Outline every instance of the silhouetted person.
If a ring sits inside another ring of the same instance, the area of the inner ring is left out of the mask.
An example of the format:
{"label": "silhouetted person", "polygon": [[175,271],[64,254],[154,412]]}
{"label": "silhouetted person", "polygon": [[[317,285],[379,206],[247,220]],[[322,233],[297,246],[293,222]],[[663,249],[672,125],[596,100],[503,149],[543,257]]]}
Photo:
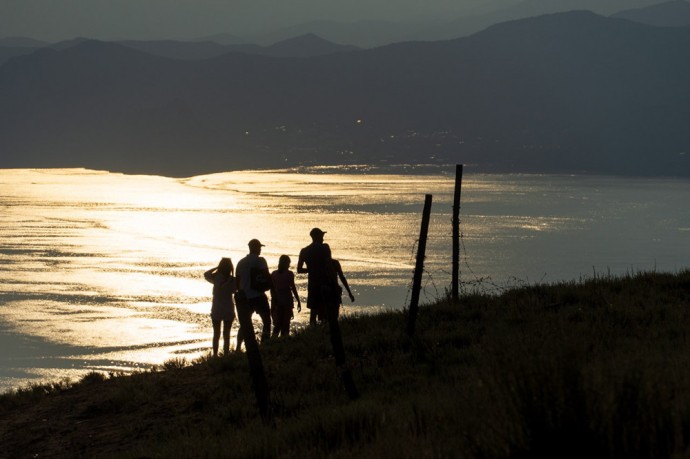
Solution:
{"label": "silhouetted person", "polygon": [[261,342],[265,342],[270,338],[271,324],[270,307],[265,291],[269,290],[271,278],[266,260],[260,256],[263,245],[257,239],[253,239],[248,242],[249,254],[239,261],[236,269],[238,287],[245,301],[237,301],[237,310],[240,327],[238,334],[238,343],[237,350],[240,349],[242,341],[249,341],[248,333],[254,334],[251,317],[254,312],[258,313],[262,320],[263,326]]}
{"label": "silhouetted person", "polygon": [[213,284],[213,296],[211,312],[211,316],[213,328],[213,356],[217,356],[221,329],[221,322],[223,327],[223,346],[224,354],[229,353],[230,343],[230,333],[233,322],[235,318],[235,307],[233,299],[233,294],[237,289],[236,279],[233,275],[233,265],[231,259],[223,257],[220,261],[217,267],[211,269],[205,272],[204,276],[207,281]]}
{"label": "silhouetted person", "polygon": [[336,272],[335,267],[340,265],[334,263],[329,246],[323,242],[325,232],[318,228],[313,228],[310,233],[313,243],[301,250],[297,268],[297,273],[308,273],[308,290],[307,305],[310,310],[310,324],[316,323],[317,319],[327,323],[329,328],[329,333],[336,365],[341,373],[343,384],[351,399],[357,399],[359,395],[353,379],[351,370],[346,366],[346,355],[338,319],[338,311],[340,300],[340,292],[337,280],[339,276]]}
{"label": "silhouetted person", "polygon": [[[355,300],[354,296],[351,291],[346,278],[343,272],[341,265],[339,261],[335,259],[332,260],[333,269],[343,287],[345,288],[348,294],[351,301],[354,302]],[[339,310],[342,303],[342,288],[338,284],[336,290],[336,295],[338,300],[335,313],[335,317],[338,318],[339,316]]]}
{"label": "silhouetted person", "polygon": [[307,273],[308,277],[307,308],[310,309],[310,324],[315,324],[317,320],[322,321],[326,318],[326,307],[335,297],[335,275],[333,269],[330,247],[323,242],[325,232],[318,228],[313,228],[310,232],[312,243],[300,251],[297,267],[297,273]]}
{"label": "silhouetted person", "polygon": [[290,257],[286,255],[282,255],[279,259],[278,269],[271,273],[272,282],[271,295],[271,314],[273,322],[273,336],[288,336],[290,329],[290,322],[294,315],[293,310],[294,306],[293,297],[297,302],[297,311],[301,313],[301,304],[294,280],[294,273],[289,269],[291,261]]}

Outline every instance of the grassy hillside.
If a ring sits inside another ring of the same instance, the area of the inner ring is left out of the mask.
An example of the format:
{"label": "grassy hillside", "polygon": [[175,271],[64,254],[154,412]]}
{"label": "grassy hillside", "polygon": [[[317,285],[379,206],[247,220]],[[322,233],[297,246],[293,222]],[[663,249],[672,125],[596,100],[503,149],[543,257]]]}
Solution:
{"label": "grassy hillside", "polygon": [[468,295],[458,305],[442,302],[420,309],[415,339],[405,337],[406,314],[397,312],[341,321],[350,366],[362,397],[349,401],[331,356],[327,328],[310,328],[287,340],[268,343],[260,349],[271,389],[272,423],[263,424],[256,409],[244,353],[201,360],[190,365],[170,361],[161,370],[125,376],[91,374],[78,383],[38,386],[0,397],[0,457],[496,457],[688,457],[690,447],[690,270],[676,275],[654,273],[517,289],[498,296]]}

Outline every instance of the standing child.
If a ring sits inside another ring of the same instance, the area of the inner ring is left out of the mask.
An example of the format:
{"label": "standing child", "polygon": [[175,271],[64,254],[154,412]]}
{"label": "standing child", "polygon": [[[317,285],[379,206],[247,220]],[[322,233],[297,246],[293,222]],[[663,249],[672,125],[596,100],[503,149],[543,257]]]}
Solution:
{"label": "standing child", "polygon": [[297,311],[301,313],[301,304],[295,284],[294,279],[294,274],[290,269],[291,258],[286,255],[282,255],[279,259],[278,269],[271,274],[273,287],[271,289],[271,314],[274,325],[273,336],[289,336],[290,322],[294,316],[293,311],[293,296],[297,303]]}
{"label": "standing child", "polygon": [[213,298],[211,312],[211,316],[213,327],[213,356],[217,356],[218,352],[221,324],[223,325],[224,353],[228,355],[230,340],[230,332],[235,316],[235,308],[233,298],[233,292],[237,291],[237,284],[234,275],[234,268],[230,258],[222,258],[217,267],[211,269],[205,272],[204,276],[207,281],[213,284]]}

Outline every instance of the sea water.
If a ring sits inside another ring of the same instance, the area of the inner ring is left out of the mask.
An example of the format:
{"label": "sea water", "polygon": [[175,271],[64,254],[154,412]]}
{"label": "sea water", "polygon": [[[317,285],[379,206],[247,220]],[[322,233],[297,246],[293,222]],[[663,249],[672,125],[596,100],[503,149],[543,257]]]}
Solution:
{"label": "sea water", "polygon": [[[291,256],[294,270],[299,250],[310,243],[309,232],[313,226],[327,231],[325,240],[341,263],[356,299],[352,304],[345,296],[344,314],[404,309],[408,305],[425,193],[434,195],[423,279],[422,303],[443,296],[451,284],[452,210],[456,167],[425,168],[402,166],[387,169],[361,167],[229,172],[181,179],[128,175],[79,169],[49,170],[0,170],[0,392],[29,383],[79,377],[90,370],[117,372],[149,367],[176,357],[191,359],[210,351],[210,287],[202,274],[226,255],[236,262],[247,253],[247,241],[260,238],[271,271],[282,254]],[[461,198],[461,289],[491,292],[525,284],[578,280],[594,276],[656,270],[675,272],[690,267],[690,180],[581,176],[465,174]],[[298,274],[297,283],[304,304],[306,277]],[[308,311],[295,316],[297,326],[307,321]]]}

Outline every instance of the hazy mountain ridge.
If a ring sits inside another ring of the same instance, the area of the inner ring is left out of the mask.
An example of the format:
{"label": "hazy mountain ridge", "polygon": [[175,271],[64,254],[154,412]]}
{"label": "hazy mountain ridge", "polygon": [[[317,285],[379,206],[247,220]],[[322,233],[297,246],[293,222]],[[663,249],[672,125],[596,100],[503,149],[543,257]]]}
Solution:
{"label": "hazy mountain ridge", "polygon": [[420,40],[429,41],[452,39],[468,36],[492,25],[507,21],[528,18],[546,14],[579,10],[588,10],[605,16],[635,7],[645,7],[654,4],[656,0],[523,0],[515,1],[486,2],[475,12],[468,11],[464,14],[453,17],[420,18],[416,21],[406,22],[361,21],[350,23],[344,23],[332,21],[320,21],[304,23],[281,29],[262,35],[252,37],[252,41],[261,42],[271,42],[306,33],[314,33],[328,40],[338,43],[347,43],[366,48],[381,46],[395,42]]}
{"label": "hazy mountain ridge", "polygon": [[621,11],[611,17],[619,18],[656,26],[664,26],[681,27],[690,26],[690,2],[683,0],[673,0],[647,7]]}
{"label": "hazy mountain ridge", "polygon": [[50,45],[49,43],[38,40],[32,38],[22,37],[2,37],[0,40],[0,47],[19,48],[25,47],[30,48],[37,48]]}
{"label": "hazy mountain ridge", "polygon": [[[655,0],[496,0],[484,2],[455,15],[448,15],[421,17],[406,21],[360,20],[347,22],[326,19],[310,21],[246,34],[242,37],[227,33],[221,33],[194,38],[102,40],[124,42],[135,47],[148,47],[158,54],[174,57],[170,49],[176,42],[187,49],[179,52],[188,53],[194,47],[188,43],[212,42],[224,46],[238,46],[239,51],[253,53],[281,42],[305,35],[314,35],[336,44],[366,48],[376,47],[398,42],[419,40],[430,41],[459,38],[482,30],[497,23],[547,14],[577,10],[587,10],[604,15],[627,12],[635,8],[643,10],[656,8]],[[51,44],[30,38],[8,37],[0,40],[0,46],[44,47]],[[196,58],[212,57],[201,52]]]}
{"label": "hazy mountain ridge", "polygon": [[[202,60],[234,52],[262,55],[276,57],[311,57],[334,53],[358,50],[356,46],[335,44],[313,34],[306,34],[274,43],[268,46],[261,46],[253,44],[237,44],[225,45],[210,41],[193,41],[159,40],[146,41],[132,40],[124,40],[112,42],[154,55],[176,59]],[[80,37],[53,44],[37,45],[30,45],[31,41],[27,41],[25,46],[17,46],[13,47],[0,45],[0,65],[13,57],[30,54],[38,49],[45,47],[61,50],[74,46],[89,39]],[[8,40],[8,44],[19,40]]]}
{"label": "hazy mountain ridge", "polygon": [[571,12],[500,24],[467,38],[437,42],[408,42],[368,50],[298,59],[232,54],[194,62],[161,58],[111,43],[86,42],[62,51],[46,50],[14,59],[0,68],[0,146],[2,167],[81,166],[131,172],[150,172],[176,176],[247,167],[272,167],[313,161],[325,163],[362,162],[460,162],[477,164],[486,170],[505,170],[677,175],[690,176],[687,152],[690,135],[685,128],[690,120],[690,64],[685,57],[690,46],[690,28],[657,28],[583,12]]}
{"label": "hazy mountain ridge", "polygon": [[[68,5],[50,0],[33,0],[21,2],[0,2],[0,30],[7,35],[25,35],[51,42],[82,36],[108,41],[119,39],[144,40],[215,41],[223,45],[249,43],[266,45],[308,33],[314,33],[332,42],[363,47],[373,47],[400,41],[457,38],[480,30],[496,22],[558,12],[586,9],[605,16],[624,10],[652,5],[659,0],[469,0],[420,3],[409,0],[397,2],[394,8],[384,2],[365,1],[350,3],[307,1],[301,7],[280,2],[273,9],[252,1],[240,8],[232,2],[219,2],[215,0],[202,0],[195,2],[180,2],[176,8],[169,5],[172,0],[149,0],[145,2],[134,0],[107,1],[71,0]],[[313,8],[305,7],[312,2]]]}
{"label": "hazy mountain ridge", "polygon": [[127,41],[115,42],[135,49],[159,56],[181,59],[205,59],[235,52],[275,57],[312,57],[334,53],[351,51],[360,49],[354,46],[336,44],[312,34],[306,34],[274,43],[268,46],[261,46],[253,44],[245,44],[223,45],[211,41],[199,42],[162,41]]}
{"label": "hazy mountain ridge", "polygon": [[214,42],[223,45],[231,45],[246,44],[246,40],[240,37],[227,33],[220,33],[218,34],[209,35],[201,37],[198,37],[186,40],[182,40],[180,41],[199,42]]}
{"label": "hazy mountain ridge", "polygon": [[335,21],[312,21],[305,23],[278,29],[251,36],[250,41],[265,45],[291,39],[292,37],[313,34],[323,38],[331,42],[365,48],[375,47],[416,38],[415,30],[419,29],[417,25],[403,23],[376,21],[361,21],[346,23]]}

